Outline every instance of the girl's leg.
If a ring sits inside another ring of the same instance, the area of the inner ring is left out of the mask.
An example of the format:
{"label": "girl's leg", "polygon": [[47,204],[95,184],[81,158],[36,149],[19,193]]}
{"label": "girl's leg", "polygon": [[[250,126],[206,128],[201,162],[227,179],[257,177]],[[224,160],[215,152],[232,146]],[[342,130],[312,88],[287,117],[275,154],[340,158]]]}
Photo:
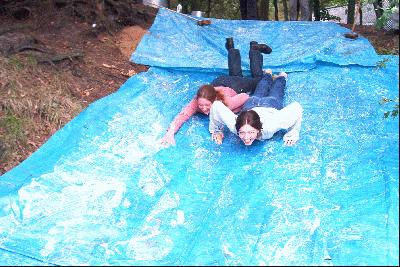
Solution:
{"label": "girl's leg", "polygon": [[285,91],[286,84],[286,80],[284,76],[280,76],[276,77],[272,84],[272,86],[269,92],[268,96],[271,97],[275,98],[280,105],[281,106],[283,106],[284,91]]}
{"label": "girl's leg", "polygon": [[255,50],[250,48],[249,52],[250,68],[251,74],[253,78],[262,77],[263,75],[263,69],[262,71],[263,63],[263,57],[260,51],[259,50]]}
{"label": "girl's leg", "polygon": [[261,98],[255,96],[251,96],[244,104],[242,107],[242,111],[247,111],[255,107],[259,106],[260,100]]}
{"label": "girl's leg", "polygon": [[268,97],[259,98],[259,101],[257,102],[257,106],[261,107],[274,108],[278,110],[282,109],[283,108],[282,103],[278,101],[275,97],[267,96]]}
{"label": "girl's leg", "polygon": [[[258,84],[254,95],[247,100],[242,109],[243,110],[248,110],[254,107],[263,107],[274,108],[278,110],[283,109],[283,103],[284,91],[286,84],[286,80],[287,74],[282,72],[274,81],[270,73],[266,73]],[[269,90],[265,88],[271,88]]]}
{"label": "girl's leg", "polygon": [[215,87],[218,86],[223,86],[232,88],[235,92],[240,93],[246,93],[250,94],[253,93],[257,85],[260,80],[259,78],[252,78],[246,77],[230,76],[224,75],[218,77],[214,80],[210,84]]}
{"label": "girl's leg", "polygon": [[228,51],[228,63],[229,75],[232,76],[237,76],[242,77],[241,58],[239,49],[231,48]]}
{"label": "girl's leg", "polygon": [[263,97],[268,96],[269,92],[273,82],[272,76],[270,73],[266,73],[258,83],[253,95],[259,97]]}
{"label": "girl's leg", "polygon": [[249,110],[255,107],[259,107],[274,108],[278,110],[282,109],[283,108],[282,103],[279,103],[277,99],[274,97],[266,96],[268,97],[263,97],[251,96],[245,103],[242,108],[243,111]]}

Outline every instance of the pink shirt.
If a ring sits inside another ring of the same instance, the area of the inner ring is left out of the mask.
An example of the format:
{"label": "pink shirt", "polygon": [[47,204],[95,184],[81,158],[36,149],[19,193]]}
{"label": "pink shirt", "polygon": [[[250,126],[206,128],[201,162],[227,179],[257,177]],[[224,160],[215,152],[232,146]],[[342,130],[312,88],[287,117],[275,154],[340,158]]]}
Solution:
{"label": "pink shirt", "polygon": [[[215,87],[216,91],[223,93],[226,106],[235,113],[240,112],[243,105],[247,100],[250,96],[248,94],[244,93],[237,94],[233,89],[228,87],[219,86]],[[194,97],[181,111],[175,118],[171,124],[174,125],[174,134],[178,131],[184,122],[185,122],[192,116],[196,113],[201,111],[198,108],[198,102],[196,97]]]}

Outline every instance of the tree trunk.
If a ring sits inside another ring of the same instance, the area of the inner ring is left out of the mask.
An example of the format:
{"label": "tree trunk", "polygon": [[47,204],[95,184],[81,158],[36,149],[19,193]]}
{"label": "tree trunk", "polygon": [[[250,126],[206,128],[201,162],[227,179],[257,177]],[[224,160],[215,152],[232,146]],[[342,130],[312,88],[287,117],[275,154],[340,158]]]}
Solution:
{"label": "tree trunk", "polygon": [[260,0],[259,19],[260,18],[262,20],[268,20],[268,7],[267,5],[269,4],[268,0]]}
{"label": "tree trunk", "polygon": [[347,24],[353,24],[354,20],[355,10],[355,0],[348,0],[348,7],[347,20]]}
{"label": "tree trunk", "polygon": [[321,20],[320,11],[320,0],[314,0],[313,2],[313,6],[315,21],[319,21]]}
{"label": "tree trunk", "polygon": [[275,17],[275,21],[279,21],[278,10],[278,0],[273,0],[274,10],[275,8],[274,13]]}
{"label": "tree trunk", "polygon": [[241,18],[245,20],[257,20],[257,0],[240,0],[240,6]]}
{"label": "tree trunk", "polygon": [[192,6],[191,11],[201,11],[201,4],[199,0],[192,0],[191,3],[192,3],[191,8]]}
{"label": "tree trunk", "polygon": [[207,17],[209,17],[210,19],[211,15],[211,4],[212,0],[208,0],[207,7]]}
{"label": "tree trunk", "polygon": [[187,0],[183,0],[181,1],[182,9],[182,13],[187,14],[189,13],[189,1]]}
{"label": "tree trunk", "polygon": [[247,18],[247,1],[245,0],[240,0],[240,8],[241,18],[242,20],[246,20]]}
{"label": "tree trunk", "polygon": [[283,8],[284,17],[285,21],[288,21],[289,20],[288,13],[288,9],[287,0],[282,0]]}
{"label": "tree trunk", "polygon": [[257,0],[247,0],[247,19],[252,20],[257,20]]}

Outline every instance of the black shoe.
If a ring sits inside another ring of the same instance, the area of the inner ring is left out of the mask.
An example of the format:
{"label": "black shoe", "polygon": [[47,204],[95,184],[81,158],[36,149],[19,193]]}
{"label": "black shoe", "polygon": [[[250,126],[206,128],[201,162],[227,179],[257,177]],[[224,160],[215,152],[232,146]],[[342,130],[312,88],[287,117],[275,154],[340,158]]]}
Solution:
{"label": "black shoe", "polygon": [[252,48],[252,46],[256,45],[259,43],[255,41],[251,41],[250,44],[250,48]]}
{"label": "black shoe", "polygon": [[230,38],[226,38],[226,41],[225,46],[227,50],[232,49],[230,48],[234,48],[234,46],[233,37],[228,37]]}
{"label": "black shoe", "polygon": [[267,46],[269,45],[263,44],[259,44],[259,43],[255,41],[251,41],[250,44],[250,49],[257,50],[261,52],[262,53],[266,54],[270,54],[272,51],[271,47]]}

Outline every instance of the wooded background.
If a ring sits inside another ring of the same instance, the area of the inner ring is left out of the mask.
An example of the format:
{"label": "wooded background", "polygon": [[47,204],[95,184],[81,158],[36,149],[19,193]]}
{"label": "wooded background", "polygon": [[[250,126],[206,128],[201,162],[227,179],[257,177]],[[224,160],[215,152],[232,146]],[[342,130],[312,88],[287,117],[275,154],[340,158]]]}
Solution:
{"label": "wooded background", "polygon": [[[198,10],[206,12],[207,17],[230,19],[240,19],[277,20],[288,20],[288,13],[289,5],[288,0],[168,0],[168,4],[171,9],[175,9],[178,4],[182,4],[182,13],[188,13]],[[369,0],[365,1],[355,0],[309,0],[309,3],[311,12],[309,20],[330,20],[336,17],[330,15],[327,8],[337,6],[347,6],[347,23],[350,24],[354,23],[356,1],[359,1],[360,5],[371,3],[373,4],[377,22],[383,15],[385,10],[384,5],[384,0]],[[387,9],[398,5],[398,0],[386,0]],[[360,20],[362,23],[362,11],[360,14]]]}
{"label": "wooded background", "polygon": [[[145,3],[166,3],[167,7],[171,9],[176,10],[178,4],[182,5],[182,13],[189,14],[193,11],[204,11],[206,17],[226,19],[238,19],[273,20],[277,21],[288,20],[289,0],[166,0],[162,1],[152,0],[40,0],[2,0],[0,3],[0,15],[11,14],[15,17],[19,17],[28,16],[32,5],[46,5],[50,8],[69,8],[74,15],[85,18],[89,21],[102,21],[106,28],[112,28],[112,23],[128,25],[136,24],[133,20],[144,19],[148,19],[149,15],[149,11],[138,8],[138,5]],[[377,27],[383,27],[393,12],[398,12],[399,0],[308,0],[311,12],[308,20],[339,20],[333,15],[329,14],[329,7],[342,6],[347,7],[347,24],[354,23],[356,2],[359,2],[360,6],[373,3],[377,23]],[[359,22],[362,26],[362,11],[360,9]]]}

